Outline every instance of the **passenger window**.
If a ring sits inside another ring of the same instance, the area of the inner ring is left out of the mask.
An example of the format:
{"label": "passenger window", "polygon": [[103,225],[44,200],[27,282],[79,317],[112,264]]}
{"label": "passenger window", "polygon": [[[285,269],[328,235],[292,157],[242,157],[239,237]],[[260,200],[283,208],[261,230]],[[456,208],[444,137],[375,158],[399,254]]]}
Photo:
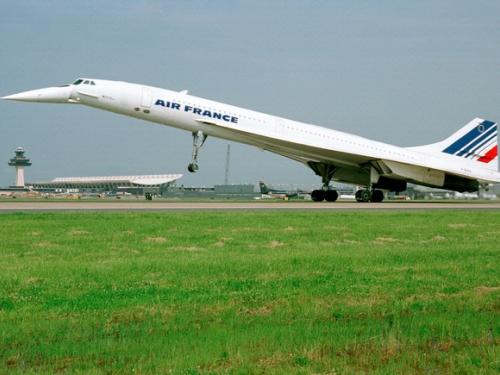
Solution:
{"label": "passenger window", "polygon": [[89,80],[85,80],[84,83],[85,84],[89,84]]}
{"label": "passenger window", "polygon": [[93,81],[90,82],[91,85],[95,85],[95,82]]}

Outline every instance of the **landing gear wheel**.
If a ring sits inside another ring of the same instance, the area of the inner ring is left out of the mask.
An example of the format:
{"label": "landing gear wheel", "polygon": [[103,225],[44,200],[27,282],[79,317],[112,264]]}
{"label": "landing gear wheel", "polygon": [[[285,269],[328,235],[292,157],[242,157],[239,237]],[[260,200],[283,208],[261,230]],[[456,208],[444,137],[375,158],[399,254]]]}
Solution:
{"label": "landing gear wheel", "polygon": [[329,202],[335,202],[338,198],[338,192],[335,190],[329,190],[325,191],[325,200]]}
{"label": "landing gear wheel", "polygon": [[321,176],[323,185],[321,190],[316,190],[312,191],[311,195],[311,199],[316,202],[320,202],[326,199],[329,202],[333,202],[338,199],[338,195],[337,191],[333,190],[329,190],[329,184],[338,168],[333,165],[312,161],[308,163],[309,167],[314,171],[316,175]]}
{"label": "landing gear wheel", "polygon": [[378,203],[383,201],[384,197],[384,195],[382,191],[380,190],[374,190],[372,193],[371,198],[371,202],[373,202]]}
{"label": "landing gear wheel", "polygon": [[311,194],[311,199],[316,202],[320,202],[324,200],[326,195],[324,190],[313,190]]}
{"label": "landing gear wheel", "polygon": [[356,201],[359,202],[369,202],[371,199],[371,195],[372,195],[370,191],[365,189],[361,189],[363,190],[358,190],[355,194]]}
{"label": "landing gear wheel", "polygon": [[190,163],[187,168],[189,172],[194,173],[199,169],[199,168],[198,164],[194,163]]}
{"label": "landing gear wheel", "polygon": [[188,166],[188,171],[192,173],[194,173],[199,169],[198,164],[198,156],[199,150],[203,145],[207,137],[206,133],[205,135],[202,131],[192,132],[193,140],[192,160],[191,162]]}

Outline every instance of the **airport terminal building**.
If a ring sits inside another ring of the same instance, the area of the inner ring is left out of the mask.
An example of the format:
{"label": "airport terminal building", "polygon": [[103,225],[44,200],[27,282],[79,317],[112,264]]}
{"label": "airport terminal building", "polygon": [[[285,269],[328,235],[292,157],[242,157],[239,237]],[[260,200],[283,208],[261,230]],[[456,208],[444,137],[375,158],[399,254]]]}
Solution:
{"label": "airport terminal building", "polygon": [[100,193],[105,192],[116,193],[120,192],[141,195],[146,193],[161,194],[165,191],[176,181],[182,177],[182,174],[165,174],[163,175],[141,175],[119,176],[80,177],[59,177],[47,182],[38,182],[25,184],[35,191],[56,193],[61,192],[86,193]]}

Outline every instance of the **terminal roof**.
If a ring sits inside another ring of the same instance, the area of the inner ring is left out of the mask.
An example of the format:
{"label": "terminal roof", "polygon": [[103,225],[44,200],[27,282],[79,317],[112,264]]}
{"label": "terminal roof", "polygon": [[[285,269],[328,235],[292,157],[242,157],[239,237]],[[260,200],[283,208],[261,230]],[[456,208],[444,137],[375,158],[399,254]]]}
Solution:
{"label": "terminal roof", "polygon": [[165,174],[163,175],[140,175],[118,176],[79,177],[59,177],[47,182],[42,182],[33,184],[34,186],[61,187],[71,187],[102,186],[139,187],[143,186],[145,187],[158,186],[173,182],[181,178],[183,174]]}

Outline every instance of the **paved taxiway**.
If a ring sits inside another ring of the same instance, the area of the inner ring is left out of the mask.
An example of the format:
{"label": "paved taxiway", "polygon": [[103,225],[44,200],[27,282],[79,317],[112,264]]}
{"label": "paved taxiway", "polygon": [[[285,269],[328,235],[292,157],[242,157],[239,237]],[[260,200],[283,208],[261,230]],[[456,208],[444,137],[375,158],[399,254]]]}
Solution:
{"label": "paved taxiway", "polygon": [[67,201],[61,202],[45,202],[41,201],[25,202],[0,202],[0,212],[47,211],[168,211],[231,210],[344,210],[400,210],[445,209],[500,209],[500,202],[396,202],[374,203],[341,202],[329,203],[299,202],[184,202],[147,202],[143,201],[137,202],[132,201],[104,202]]}

